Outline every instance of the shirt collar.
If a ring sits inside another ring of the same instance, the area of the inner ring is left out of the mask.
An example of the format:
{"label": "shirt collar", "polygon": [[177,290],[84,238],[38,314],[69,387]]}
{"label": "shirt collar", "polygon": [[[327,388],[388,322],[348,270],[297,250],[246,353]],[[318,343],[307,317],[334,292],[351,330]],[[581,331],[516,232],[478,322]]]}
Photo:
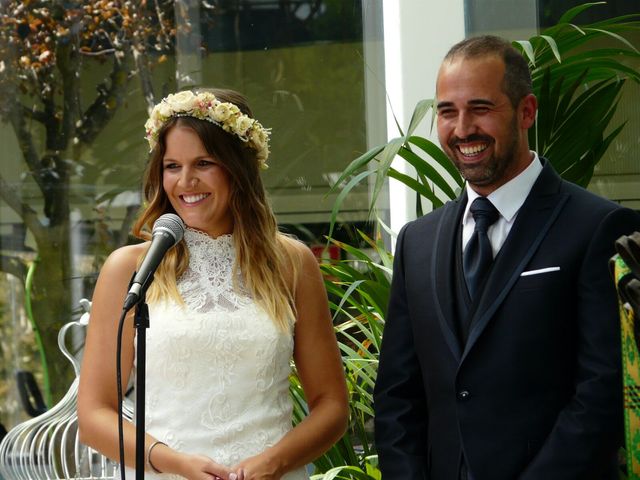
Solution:
{"label": "shirt collar", "polygon": [[[536,152],[532,151],[532,160],[525,170],[509,181],[491,193],[487,197],[507,222],[511,222],[521,207],[542,170],[542,164]],[[480,195],[472,189],[467,182],[466,188],[468,199],[463,218],[463,224],[470,220],[471,216],[469,211],[471,203]]]}

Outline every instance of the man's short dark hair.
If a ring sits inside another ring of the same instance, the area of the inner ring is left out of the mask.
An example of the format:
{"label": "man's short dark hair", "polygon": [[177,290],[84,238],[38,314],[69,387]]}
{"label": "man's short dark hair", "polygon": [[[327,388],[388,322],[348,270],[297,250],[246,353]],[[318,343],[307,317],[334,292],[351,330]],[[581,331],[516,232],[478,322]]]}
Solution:
{"label": "man's short dark hair", "polygon": [[466,39],[454,45],[447,53],[444,60],[452,61],[457,57],[468,59],[480,58],[494,55],[503,60],[505,67],[505,71],[502,88],[503,92],[508,96],[514,108],[518,106],[521,99],[532,92],[532,85],[531,74],[527,62],[521,53],[507,41],[497,36],[486,35]]}

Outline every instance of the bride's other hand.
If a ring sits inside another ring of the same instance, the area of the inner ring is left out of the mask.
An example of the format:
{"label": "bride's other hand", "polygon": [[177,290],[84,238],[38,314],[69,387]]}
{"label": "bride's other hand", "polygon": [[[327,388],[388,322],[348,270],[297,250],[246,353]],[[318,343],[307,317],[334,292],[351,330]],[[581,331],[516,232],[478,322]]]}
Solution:
{"label": "bride's other hand", "polygon": [[282,476],[284,474],[273,457],[269,456],[267,452],[248,458],[231,468],[237,475],[237,480],[279,480]]}
{"label": "bride's other hand", "polygon": [[181,466],[179,474],[190,480],[237,480],[237,475],[230,469],[215,462],[209,457],[205,455],[184,455],[180,462]]}

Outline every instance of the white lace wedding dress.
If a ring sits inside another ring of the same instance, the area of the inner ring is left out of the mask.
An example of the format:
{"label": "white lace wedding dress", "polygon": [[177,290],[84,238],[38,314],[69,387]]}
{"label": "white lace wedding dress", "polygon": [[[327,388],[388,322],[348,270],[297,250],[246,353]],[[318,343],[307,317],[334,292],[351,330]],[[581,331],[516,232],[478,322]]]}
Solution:
{"label": "white lace wedding dress", "polygon": [[[175,449],[183,452],[204,454],[223,465],[232,466],[246,458],[260,453],[283,437],[291,428],[292,403],[288,391],[288,378],[293,347],[293,337],[277,330],[273,322],[243,288],[241,278],[236,278],[240,291],[234,290],[232,274],[235,252],[231,234],[214,239],[197,231],[187,229],[184,237],[190,252],[189,268],[178,281],[178,288],[186,305],[179,305],[172,301],[149,304],[151,326],[147,331],[146,411],[146,431]],[[283,476],[283,480],[300,480],[309,478],[302,468]],[[179,476],[146,472],[145,479],[173,479]],[[135,478],[132,470],[126,478]]]}

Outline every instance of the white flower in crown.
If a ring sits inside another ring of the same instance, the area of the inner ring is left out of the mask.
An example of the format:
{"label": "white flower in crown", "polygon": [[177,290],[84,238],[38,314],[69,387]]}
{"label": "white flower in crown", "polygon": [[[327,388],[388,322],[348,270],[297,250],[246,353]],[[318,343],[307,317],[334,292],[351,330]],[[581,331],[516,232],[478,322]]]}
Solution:
{"label": "white flower in crown", "polygon": [[194,108],[196,104],[196,96],[193,92],[189,91],[183,91],[178,93],[167,95],[169,96],[162,101],[170,105],[176,111],[181,111],[186,112]]}
{"label": "white flower in crown", "polygon": [[158,110],[157,112],[159,117],[166,118],[170,117],[173,114],[172,109],[167,103],[163,102],[161,102],[158,106]]}
{"label": "white flower in crown", "polygon": [[262,150],[266,145],[267,147],[267,139],[263,132],[257,129],[252,129],[251,133],[250,134],[250,141],[259,148],[258,149],[258,150]]}
{"label": "white flower in crown", "polygon": [[213,118],[218,122],[224,122],[228,120],[232,114],[231,110],[227,104],[220,103],[213,108]]}
{"label": "white flower in crown", "polygon": [[240,116],[236,118],[235,129],[236,132],[241,138],[246,139],[247,131],[253,126],[254,120],[246,116]]}
{"label": "white flower in crown", "polygon": [[170,94],[154,107],[149,118],[145,124],[146,137],[152,151],[156,146],[160,129],[172,117],[188,116],[207,121],[217,125],[227,132],[236,136],[250,148],[256,151],[256,156],[262,168],[267,168],[266,160],[269,154],[269,129],[265,129],[258,121],[242,113],[238,106],[229,102],[220,102],[212,92],[202,92],[195,94],[190,91],[183,91],[174,94]]}

